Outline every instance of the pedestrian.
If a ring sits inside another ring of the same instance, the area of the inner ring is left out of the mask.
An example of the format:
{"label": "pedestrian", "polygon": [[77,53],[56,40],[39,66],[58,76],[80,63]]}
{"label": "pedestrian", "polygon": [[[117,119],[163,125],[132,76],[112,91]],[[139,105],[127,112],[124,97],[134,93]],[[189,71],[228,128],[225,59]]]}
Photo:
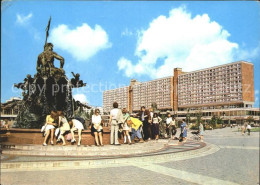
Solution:
{"label": "pedestrian", "polygon": [[145,141],[150,140],[151,140],[152,136],[151,125],[151,123],[149,123],[149,120],[151,120],[150,114],[148,110],[146,110],[145,106],[142,106],[140,111],[139,114],[139,119],[142,121],[143,125],[142,123],[143,127],[143,136],[144,134],[143,138]]}
{"label": "pedestrian", "polygon": [[123,117],[123,121],[124,119],[123,126],[123,130],[124,140],[124,144],[127,144],[127,138],[128,140],[128,144],[131,144],[131,138],[129,134],[130,127],[129,127],[131,123],[131,121],[129,113],[128,113],[126,108],[124,108],[122,109]]}
{"label": "pedestrian", "polygon": [[244,137],[245,129],[245,125],[242,125],[241,128],[241,133]]}
{"label": "pedestrian", "polygon": [[47,146],[47,143],[46,143],[50,133],[51,133],[51,142],[50,142],[52,146],[54,144],[53,140],[54,138],[54,134],[55,126],[59,125],[57,123],[57,116],[58,116],[56,112],[55,111],[51,111],[51,114],[46,116],[46,124],[44,132],[45,130],[45,136],[43,144],[43,146]]}
{"label": "pedestrian", "polygon": [[60,132],[57,140],[56,143],[60,141],[60,139],[62,140],[63,144],[64,147],[66,145],[64,135],[66,132],[70,131],[70,126],[65,116],[64,115],[63,111],[58,111],[57,113],[59,117],[58,126],[60,130]]}
{"label": "pedestrian", "polygon": [[170,113],[167,114],[166,123],[166,135],[164,135],[168,137],[166,138],[169,138],[171,134],[171,127],[172,129],[171,125],[172,121],[173,121]]}
{"label": "pedestrian", "polygon": [[246,128],[248,132],[248,135],[250,135],[251,127],[250,123],[249,123]]}
{"label": "pedestrian", "polygon": [[183,140],[183,142],[186,142],[187,134],[187,126],[184,119],[182,121],[181,128],[181,132]]}
{"label": "pedestrian", "polygon": [[118,139],[119,124],[123,123],[123,117],[121,109],[118,108],[118,103],[116,102],[113,103],[113,108],[110,113],[109,125],[110,123],[111,125],[110,142],[111,145],[115,144],[116,145],[120,145]]}
{"label": "pedestrian", "polygon": [[175,136],[177,132],[176,124],[176,120],[174,118],[173,121],[171,123],[171,127],[172,139],[175,139]]}
{"label": "pedestrian", "polygon": [[84,130],[84,126],[83,126],[82,122],[78,121],[80,120],[74,119],[70,119],[69,122],[68,122],[71,128],[70,132],[71,131],[72,138],[71,143],[72,143],[76,142],[75,135],[74,136],[74,131],[76,131],[77,129],[78,135],[78,144],[76,145],[80,146],[81,145],[81,141],[82,137],[81,135],[83,130]]}
{"label": "pedestrian", "polygon": [[159,138],[159,124],[160,124],[162,120],[158,115],[159,114],[155,113],[154,112],[152,120],[154,135],[156,140],[160,139]]}
{"label": "pedestrian", "polygon": [[[92,116],[92,123],[91,132],[94,133],[95,141],[97,146],[105,146],[103,145],[103,141],[102,134],[103,134],[102,119],[100,114],[100,110],[99,109],[95,109],[95,111],[93,115]],[[99,143],[100,141],[100,145]]]}
{"label": "pedestrian", "polygon": [[202,123],[200,121],[199,126],[199,133],[201,142],[203,142],[204,128]]}
{"label": "pedestrian", "polygon": [[[132,138],[131,138],[133,143],[136,142],[142,143],[144,142],[140,131],[142,124],[143,124],[142,121],[141,122],[138,118],[130,117],[132,124]],[[135,142],[135,138],[136,136],[138,140],[136,141]]]}

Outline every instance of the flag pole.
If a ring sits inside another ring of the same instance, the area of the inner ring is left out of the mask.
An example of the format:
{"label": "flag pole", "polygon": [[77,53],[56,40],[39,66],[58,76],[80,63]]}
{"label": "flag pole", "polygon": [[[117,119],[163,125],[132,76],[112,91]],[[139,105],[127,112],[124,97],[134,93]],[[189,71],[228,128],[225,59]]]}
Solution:
{"label": "flag pole", "polygon": [[47,39],[49,35],[49,31],[51,20],[51,16],[50,16],[47,27],[46,28],[46,33],[45,46],[47,43]]}

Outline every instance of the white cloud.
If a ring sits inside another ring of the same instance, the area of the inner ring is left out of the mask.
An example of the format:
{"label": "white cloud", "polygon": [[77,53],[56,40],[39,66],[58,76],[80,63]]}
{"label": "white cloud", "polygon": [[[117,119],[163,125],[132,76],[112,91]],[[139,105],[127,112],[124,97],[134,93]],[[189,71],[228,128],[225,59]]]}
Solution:
{"label": "white cloud", "polygon": [[[137,46],[135,53],[139,60],[135,63],[123,57],[118,60],[118,69],[124,71],[126,76],[131,77],[135,75],[147,75],[153,78],[168,76],[173,74],[173,68],[178,67],[183,68],[183,71],[192,71],[198,69],[204,68],[244,59],[245,58],[239,58],[241,55],[238,43],[230,42],[227,38],[231,35],[218,23],[211,20],[207,14],[199,15],[192,17],[185,7],[180,7],[171,10],[168,17],[162,15],[150,22],[149,27],[145,30],[139,30]],[[252,52],[243,51],[243,57],[249,57],[253,55]]]}
{"label": "white cloud", "polygon": [[97,25],[96,24],[93,30],[88,24],[84,23],[80,26],[74,29],[70,29],[67,25],[63,24],[60,25],[56,27],[51,31],[50,36],[50,41],[53,42],[54,46],[61,49],[66,51],[72,55],[76,60],[80,61],[84,61],[95,55],[98,52],[103,49],[105,49],[111,47],[111,43],[109,43],[109,41],[108,36],[106,32],[101,26]]}
{"label": "white cloud", "polygon": [[88,102],[87,98],[85,94],[76,94],[72,96],[74,97],[73,98],[77,101],[80,101],[82,103],[88,103]]}
{"label": "white cloud", "polygon": [[16,22],[21,25],[25,25],[28,24],[29,20],[32,18],[33,14],[31,13],[27,14],[29,15],[24,15],[17,13],[16,18]]}
{"label": "white cloud", "polygon": [[30,21],[33,16],[32,12],[27,15],[23,15],[18,13],[16,16],[16,24],[22,27],[23,28],[25,28],[29,33],[30,34],[34,36],[32,37],[36,40],[41,40],[40,34],[36,28],[32,25]]}

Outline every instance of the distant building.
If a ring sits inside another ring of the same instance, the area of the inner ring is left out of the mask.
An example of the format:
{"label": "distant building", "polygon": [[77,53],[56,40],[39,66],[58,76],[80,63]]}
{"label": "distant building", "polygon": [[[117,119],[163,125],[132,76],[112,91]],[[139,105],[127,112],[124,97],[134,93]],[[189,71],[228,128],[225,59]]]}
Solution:
{"label": "distant building", "polygon": [[[241,61],[189,72],[183,72],[181,68],[174,68],[172,76],[145,82],[139,82],[136,80],[131,80],[130,85],[125,87],[104,91],[103,96],[103,104],[104,112],[108,112],[112,109],[112,105],[114,101],[118,102],[120,108],[126,107],[131,112],[139,111],[141,106],[145,106],[146,108],[150,108],[153,102],[157,104],[157,108],[162,112],[169,111],[177,116],[181,118],[185,117],[188,112],[194,113],[199,111],[208,112],[204,119],[209,119],[209,116],[217,114],[219,117],[221,114],[225,116],[233,114],[236,115],[236,119],[244,119],[250,115],[259,120],[259,109],[252,108],[255,100],[254,93],[254,67],[252,63]],[[243,111],[237,112],[233,109],[245,110]]]}
{"label": "distant building", "polygon": [[1,103],[1,113],[0,117],[1,121],[4,120],[8,120],[8,124],[11,125],[13,124],[18,114],[21,104],[22,99],[17,97],[13,97],[11,98],[4,103]]}

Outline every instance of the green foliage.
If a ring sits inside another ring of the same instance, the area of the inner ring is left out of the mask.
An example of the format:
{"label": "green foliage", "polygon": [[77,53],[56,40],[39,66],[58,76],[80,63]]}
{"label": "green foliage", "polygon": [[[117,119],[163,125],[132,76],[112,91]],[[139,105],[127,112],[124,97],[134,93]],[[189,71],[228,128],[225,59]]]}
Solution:
{"label": "green foliage", "polygon": [[209,123],[211,127],[212,126],[214,128],[222,128],[223,123],[224,123],[223,119],[219,116],[217,116],[213,115]]}
{"label": "green foliage", "polygon": [[252,123],[250,122],[254,122],[254,120],[253,116],[248,116],[246,120],[248,121],[246,122]]}
{"label": "green foliage", "polygon": [[198,130],[199,129],[199,125],[197,124],[191,124],[193,125],[189,128],[192,130]]}
{"label": "green foliage", "polygon": [[88,112],[87,111],[86,116],[89,120],[90,116]]}
{"label": "green foliage", "polygon": [[90,116],[89,115],[90,119],[94,113],[93,109],[91,109]]}
{"label": "green foliage", "polygon": [[191,120],[190,119],[190,112],[189,114],[190,109],[187,110],[186,118],[186,122],[189,124]]}

